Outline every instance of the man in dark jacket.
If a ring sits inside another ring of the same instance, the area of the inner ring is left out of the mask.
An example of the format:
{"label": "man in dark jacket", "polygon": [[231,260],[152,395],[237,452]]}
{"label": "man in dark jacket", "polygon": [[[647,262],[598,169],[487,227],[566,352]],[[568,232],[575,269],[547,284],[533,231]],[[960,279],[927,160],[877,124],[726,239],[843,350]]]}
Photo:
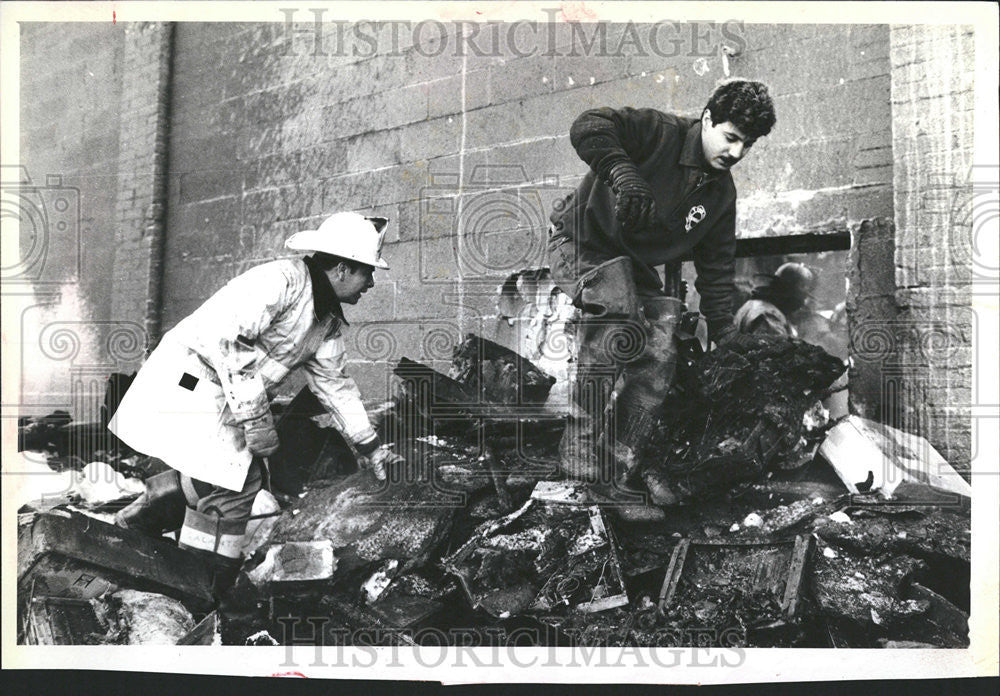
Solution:
{"label": "man in dark jacket", "polygon": [[[763,83],[729,79],[716,89],[698,120],[649,109],[603,108],[587,111],[575,120],[570,134],[573,147],[590,168],[575,192],[559,203],[551,217],[549,252],[553,277],[582,312],[577,327],[578,363],[573,393],[574,411],[561,444],[561,463],[566,474],[595,482],[624,484],[640,471],[636,457],[648,440],[673,379],[676,354],[672,333],[683,308],[682,300],[664,291],[678,284],[670,277],[665,285],[655,267],[671,267],[691,251],[694,257],[701,312],[707,320],[709,336],[717,345],[734,334],[733,313],[736,192],[729,169],[741,159],[758,138],[769,133],[775,122],[774,105]],[[650,473],[642,476],[656,503],[664,506],[677,500],[665,484]],[[620,484],[617,488],[602,487],[611,494],[625,490]]]}

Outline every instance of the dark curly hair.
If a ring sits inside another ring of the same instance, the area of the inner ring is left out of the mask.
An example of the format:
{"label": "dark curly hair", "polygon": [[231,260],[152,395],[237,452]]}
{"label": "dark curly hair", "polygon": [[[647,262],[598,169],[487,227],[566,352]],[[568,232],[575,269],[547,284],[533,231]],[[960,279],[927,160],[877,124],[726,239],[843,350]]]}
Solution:
{"label": "dark curly hair", "polygon": [[727,122],[731,122],[750,139],[754,140],[769,133],[776,122],[775,107],[766,85],[760,82],[737,78],[720,82],[705,108],[709,110],[713,125]]}

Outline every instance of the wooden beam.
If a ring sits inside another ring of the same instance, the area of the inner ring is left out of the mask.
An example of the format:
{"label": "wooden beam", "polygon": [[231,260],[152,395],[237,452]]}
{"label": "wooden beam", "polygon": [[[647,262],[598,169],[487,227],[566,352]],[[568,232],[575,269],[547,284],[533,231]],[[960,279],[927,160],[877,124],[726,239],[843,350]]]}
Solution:
{"label": "wooden beam", "polygon": [[[737,239],[735,255],[738,258],[806,253],[816,253],[826,251],[841,251],[851,249],[851,233],[846,229],[827,232],[821,232],[769,237],[761,237]],[[687,253],[681,261],[693,261],[693,255]]]}

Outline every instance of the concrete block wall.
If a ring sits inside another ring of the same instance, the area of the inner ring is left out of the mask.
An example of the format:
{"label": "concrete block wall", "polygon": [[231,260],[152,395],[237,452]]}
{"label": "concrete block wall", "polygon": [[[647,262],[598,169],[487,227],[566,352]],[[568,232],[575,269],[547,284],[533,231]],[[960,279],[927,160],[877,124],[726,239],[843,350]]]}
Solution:
{"label": "concrete block wall", "polygon": [[728,60],[732,73],[766,81],[774,94],[778,121],[772,135],[760,141],[733,171],[739,193],[739,234],[746,236],[792,234],[806,230],[853,226],[868,218],[893,216],[892,140],[890,107],[889,28],[884,25],[746,25],[746,52]]}
{"label": "concrete block wall", "polygon": [[975,319],[971,306],[972,217],[968,214],[972,193],[974,82],[974,31],[972,26],[899,25],[891,27],[892,93],[895,211],[895,299],[899,314],[892,361],[911,389],[897,404],[894,416],[906,429],[924,434],[955,467],[967,468],[971,451],[972,330]]}
{"label": "concrete block wall", "polygon": [[393,219],[384,253],[392,267],[357,307],[349,308],[351,368],[366,395],[376,400],[386,394],[388,367],[402,355],[442,365],[450,353],[446,346],[468,331],[497,337],[496,286],[513,271],[545,265],[545,226],[553,202],[572,189],[586,170],[568,142],[569,127],[580,111],[597,106],[648,106],[697,116],[717,80],[729,74],[758,77],[771,83],[778,106],[778,127],[734,173],[741,192],[740,234],[784,234],[809,229],[835,219],[858,220],[891,213],[891,140],[888,111],[887,27],[745,26],[728,32],[744,50],[723,60],[719,28],[698,46],[684,37],[675,56],[657,56],[644,41],[650,26],[561,24],[546,32],[518,34],[516,53],[507,42],[485,55],[455,49],[468,26],[400,32],[394,43],[382,32],[374,56],[338,50],[334,26],[295,25],[178,24],[172,85],[164,310],[164,328],[169,328],[237,272],[280,254],[287,235],[319,222],[326,213],[342,209],[384,214]]}
{"label": "concrete block wall", "polygon": [[[59,407],[83,416],[94,408],[90,387],[81,388],[80,370],[95,365],[106,373],[143,354],[136,327],[113,311],[114,293],[108,281],[115,269],[117,187],[120,161],[121,124],[120,103],[123,74],[123,47],[120,28],[108,24],[75,24],[21,23],[20,28],[20,167],[3,173],[5,219],[16,202],[20,210],[24,274],[8,275],[13,262],[4,258],[3,313],[18,313],[21,331],[21,411],[26,414],[46,414]],[[103,397],[103,384],[96,386]]]}

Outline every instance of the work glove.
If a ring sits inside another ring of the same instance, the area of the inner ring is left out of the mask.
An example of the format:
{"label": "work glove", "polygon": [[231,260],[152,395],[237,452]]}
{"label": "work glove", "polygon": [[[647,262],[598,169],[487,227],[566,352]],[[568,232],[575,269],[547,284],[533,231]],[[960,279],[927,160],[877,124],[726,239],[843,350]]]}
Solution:
{"label": "work glove", "polygon": [[627,160],[614,164],[609,173],[609,180],[612,190],[616,196],[616,216],[625,231],[630,232],[642,230],[650,225],[655,218],[655,204],[652,191],[649,185],[641,175],[633,162]]}
{"label": "work glove", "polygon": [[251,453],[257,456],[266,457],[275,453],[279,446],[279,441],[270,412],[266,412],[261,416],[245,421],[243,425],[247,447]]}
{"label": "work glove", "polygon": [[382,481],[386,480],[388,468],[399,464],[404,461],[403,457],[395,453],[391,450],[389,445],[382,445],[369,455],[363,458],[362,466],[371,472],[378,480]]}

